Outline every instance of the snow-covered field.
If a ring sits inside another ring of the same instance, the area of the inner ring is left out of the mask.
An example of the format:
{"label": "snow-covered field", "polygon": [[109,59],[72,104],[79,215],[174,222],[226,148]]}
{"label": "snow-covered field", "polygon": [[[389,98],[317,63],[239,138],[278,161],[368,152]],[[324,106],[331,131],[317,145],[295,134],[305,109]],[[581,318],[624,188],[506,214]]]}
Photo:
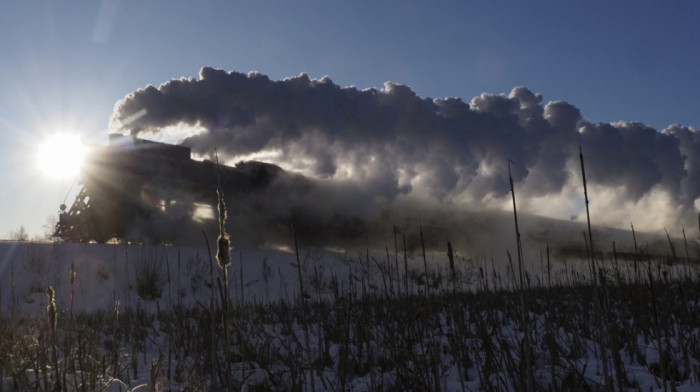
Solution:
{"label": "snow-covered field", "polygon": [[[527,390],[528,379],[533,390],[604,390],[606,373],[613,390],[700,390],[700,291],[697,266],[661,264],[655,260],[635,264],[606,259],[605,286],[592,287],[587,262],[543,259],[526,263],[528,291],[518,291],[517,265],[489,258],[465,259],[456,254],[452,271],[446,252],[404,255],[401,250],[342,252],[300,249],[300,266],[294,252],[264,249],[233,251],[227,284],[219,280],[223,272],[205,249],[152,246],[2,242],[0,246],[0,390],[52,390],[57,383],[69,390],[296,390],[311,391],[436,390],[452,391]],[[52,327],[47,287],[54,288],[57,323]]]}

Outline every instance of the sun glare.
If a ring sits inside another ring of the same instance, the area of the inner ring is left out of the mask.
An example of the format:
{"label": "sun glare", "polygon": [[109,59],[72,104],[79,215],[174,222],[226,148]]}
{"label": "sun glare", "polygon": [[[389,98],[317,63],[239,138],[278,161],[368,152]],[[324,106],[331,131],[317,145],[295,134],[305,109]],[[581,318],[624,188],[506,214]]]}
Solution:
{"label": "sun glare", "polygon": [[38,166],[41,172],[48,177],[54,179],[66,179],[79,176],[81,166],[86,153],[86,149],[78,136],[73,134],[65,133],[57,133],[48,137],[41,145],[38,152]]}

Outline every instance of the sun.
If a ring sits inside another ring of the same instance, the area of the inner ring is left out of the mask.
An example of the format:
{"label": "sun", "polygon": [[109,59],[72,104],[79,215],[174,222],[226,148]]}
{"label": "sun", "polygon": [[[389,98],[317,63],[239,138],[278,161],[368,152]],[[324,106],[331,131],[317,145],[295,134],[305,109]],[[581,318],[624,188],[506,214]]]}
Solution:
{"label": "sun", "polygon": [[70,133],[60,132],[47,137],[39,147],[37,155],[37,161],[39,170],[49,178],[59,180],[73,178],[77,178],[82,164],[86,154],[86,148],[78,136]]}

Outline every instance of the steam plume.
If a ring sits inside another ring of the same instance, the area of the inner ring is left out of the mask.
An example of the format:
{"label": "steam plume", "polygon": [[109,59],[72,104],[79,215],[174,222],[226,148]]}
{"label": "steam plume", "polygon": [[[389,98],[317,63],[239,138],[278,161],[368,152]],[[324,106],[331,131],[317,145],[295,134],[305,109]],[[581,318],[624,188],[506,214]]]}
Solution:
{"label": "steam plume", "polygon": [[[265,156],[265,160],[324,182],[329,189],[336,184],[340,190],[323,192],[348,200],[331,204],[358,216],[377,215],[383,207],[411,206],[432,206],[450,209],[508,208],[508,158],[515,163],[512,172],[524,212],[566,219],[582,212],[577,154],[580,144],[586,157],[593,220],[600,224],[626,228],[632,220],[637,228],[650,230],[679,229],[681,223],[694,228],[696,198],[700,198],[700,136],[695,129],[674,125],[660,132],[641,123],[595,123],[585,119],[574,105],[560,101],[543,103],[543,97],[523,87],[516,87],[507,95],[482,94],[467,102],[457,98],[433,99],[421,98],[407,86],[387,82],[382,89],[361,89],[337,86],[330,78],[312,79],[306,74],[277,81],[255,72],[245,74],[204,67],[197,79],[179,79],[135,91],[116,104],[111,122],[113,130],[142,136],[159,133],[169,126],[186,125],[198,130],[179,141],[201,156],[213,156],[215,147],[221,159],[228,162]],[[317,198],[313,205],[323,209]]]}

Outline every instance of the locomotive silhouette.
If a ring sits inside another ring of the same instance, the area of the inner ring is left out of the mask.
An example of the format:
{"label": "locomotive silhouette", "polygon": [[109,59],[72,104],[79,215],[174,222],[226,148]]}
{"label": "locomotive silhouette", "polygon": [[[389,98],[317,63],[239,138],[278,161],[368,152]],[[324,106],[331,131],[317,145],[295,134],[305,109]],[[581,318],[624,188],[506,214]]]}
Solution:
{"label": "locomotive silhouette", "polygon": [[[198,161],[191,159],[191,148],[179,145],[172,145],[141,139],[126,135],[112,134],[108,145],[94,150],[88,155],[81,171],[81,188],[70,208],[62,204],[54,236],[69,242],[93,242],[103,243],[111,239],[149,243],[168,243],[183,242],[183,236],[192,236],[216,222],[217,183],[221,182],[230,207],[234,209],[243,201],[254,199],[266,198],[263,193],[278,176],[288,176],[282,169],[274,165],[260,162],[242,162],[233,167],[218,165],[210,161]],[[201,234],[196,238],[201,242]]]}

